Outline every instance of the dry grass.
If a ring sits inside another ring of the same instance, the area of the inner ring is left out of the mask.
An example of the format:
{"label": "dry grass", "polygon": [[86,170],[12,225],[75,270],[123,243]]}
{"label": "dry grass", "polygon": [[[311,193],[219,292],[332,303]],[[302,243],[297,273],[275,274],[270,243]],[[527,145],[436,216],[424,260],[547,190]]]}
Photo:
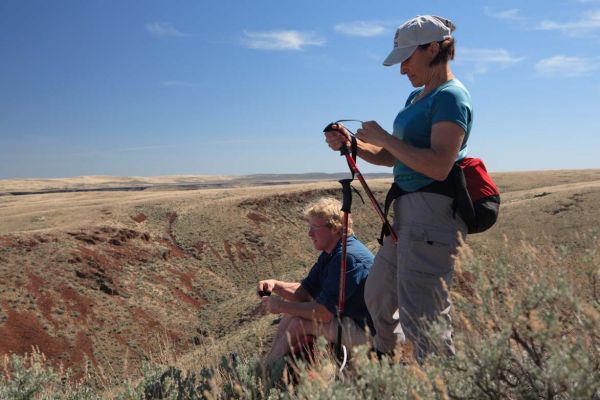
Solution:
{"label": "dry grass", "polygon": [[[36,344],[52,364],[75,368],[75,377],[84,376],[87,358],[90,366],[102,372],[98,382],[109,387],[123,381],[138,382],[143,360],[153,359],[153,365],[174,365],[192,371],[219,365],[221,356],[235,350],[246,358],[257,356],[275,328],[273,316],[262,316],[257,310],[258,301],[252,289],[259,278],[299,279],[308,271],[316,256],[309,243],[300,213],[308,202],[322,195],[339,195],[339,185],[335,182],[223,189],[177,191],[64,193],[22,196],[0,196],[0,273],[4,278],[0,284],[0,353],[12,351],[22,355]],[[583,299],[593,299],[596,286],[589,285],[594,273],[580,265],[590,247],[589,238],[591,228],[600,226],[600,170],[581,171],[550,171],[531,174],[495,174],[499,184],[505,189],[500,221],[491,231],[467,239],[480,263],[491,269],[513,256],[528,254],[531,259],[517,268],[509,268],[510,288],[517,293],[526,293],[539,274],[568,271],[567,281],[579,288]],[[374,248],[380,225],[373,211],[355,197],[353,213],[357,235]],[[472,302],[469,289],[477,277],[468,269],[457,273],[457,293]],[[489,328],[458,314],[459,331]],[[383,199],[389,180],[369,181],[378,198]]]}

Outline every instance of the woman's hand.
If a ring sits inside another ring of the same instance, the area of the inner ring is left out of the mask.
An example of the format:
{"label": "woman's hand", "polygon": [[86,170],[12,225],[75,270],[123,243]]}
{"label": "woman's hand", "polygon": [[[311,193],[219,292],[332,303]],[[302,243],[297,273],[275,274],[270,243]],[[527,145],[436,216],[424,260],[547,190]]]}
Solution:
{"label": "woman's hand", "polygon": [[334,124],[331,127],[332,130],[325,132],[325,139],[327,143],[332,150],[340,150],[345,145],[348,149],[351,146],[350,135],[344,126],[340,123]]}
{"label": "woman's hand", "polygon": [[377,122],[373,121],[367,121],[362,124],[362,128],[358,129],[356,132],[356,138],[361,140],[365,142],[379,147],[384,148],[390,136],[390,134],[381,127]]}

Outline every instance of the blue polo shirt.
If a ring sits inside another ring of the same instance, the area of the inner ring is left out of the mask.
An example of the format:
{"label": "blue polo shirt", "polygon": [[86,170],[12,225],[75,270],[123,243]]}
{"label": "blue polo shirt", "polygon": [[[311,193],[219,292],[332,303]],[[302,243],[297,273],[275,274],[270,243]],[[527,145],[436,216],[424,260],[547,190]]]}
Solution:
{"label": "blue polo shirt", "polygon": [[[465,157],[467,152],[467,142],[470,134],[473,118],[473,111],[470,94],[461,82],[456,79],[451,79],[433,90],[420,99],[415,100],[423,89],[417,89],[410,94],[403,109],[398,113],[393,126],[393,135],[413,146],[419,148],[430,148],[432,126],[438,122],[447,121],[457,124],[464,130],[465,134],[457,159],[459,160]],[[404,191],[413,192],[433,182],[433,179],[413,170],[397,159],[394,166],[394,181]]]}
{"label": "blue polo shirt", "polygon": [[[367,277],[374,260],[373,255],[367,247],[354,236],[349,236],[347,242],[347,261],[345,291],[345,301],[343,315],[352,318],[363,330],[367,324],[373,333],[375,331],[364,300],[364,288]],[[333,315],[337,315],[337,308],[338,304],[342,249],[341,239],[331,254],[323,251],[305,279],[300,283],[316,301],[326,307]]]}

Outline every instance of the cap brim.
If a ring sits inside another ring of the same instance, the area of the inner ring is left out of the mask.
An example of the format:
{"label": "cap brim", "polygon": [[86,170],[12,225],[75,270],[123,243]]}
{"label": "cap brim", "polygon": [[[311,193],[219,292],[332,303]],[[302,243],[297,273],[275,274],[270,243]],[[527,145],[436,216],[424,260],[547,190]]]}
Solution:
{"label": "cap brim", "polygon": [[394,48],[392,51],[384,61],[383,64],[385,66],[391,66],[397,64],[399,64],[403,62],[411,56],[418,46],[414,46],[398,48]]}

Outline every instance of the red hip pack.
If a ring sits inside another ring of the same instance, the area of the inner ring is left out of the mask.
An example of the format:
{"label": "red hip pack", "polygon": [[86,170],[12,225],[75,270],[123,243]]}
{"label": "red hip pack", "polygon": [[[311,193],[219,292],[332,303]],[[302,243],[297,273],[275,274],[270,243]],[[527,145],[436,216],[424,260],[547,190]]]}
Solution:
{"label": "red hip pack", "polygon": [[478,158],[465,158],[456,162],[448,178],[452,178],[456,192],[455,200],[457,209],[468,227],[468,234],[484,232],[494,225],[498,218],[500,203],[500,193],[496,185],[487,172],[487,170],[482,160]]}
{"label": "red hip pack", "polygon": [[[447,178],[443,181],[436,181],[416,191],[440,194],[453,198],[453,212],[458,212],[466,224],[469,234],[484,232],[493,226],[498,219],[500,204],[500,192],[490,176],[482,160],[478,158],[463,158],[454,164]],[[403,190],[397,185],[393,183],[385,199],[384,213],[386,216],[393,200],[405,194],[411,193]],[[389,234],[389,230],[383,226],[379,242],[383,244],[383,238]]]}

